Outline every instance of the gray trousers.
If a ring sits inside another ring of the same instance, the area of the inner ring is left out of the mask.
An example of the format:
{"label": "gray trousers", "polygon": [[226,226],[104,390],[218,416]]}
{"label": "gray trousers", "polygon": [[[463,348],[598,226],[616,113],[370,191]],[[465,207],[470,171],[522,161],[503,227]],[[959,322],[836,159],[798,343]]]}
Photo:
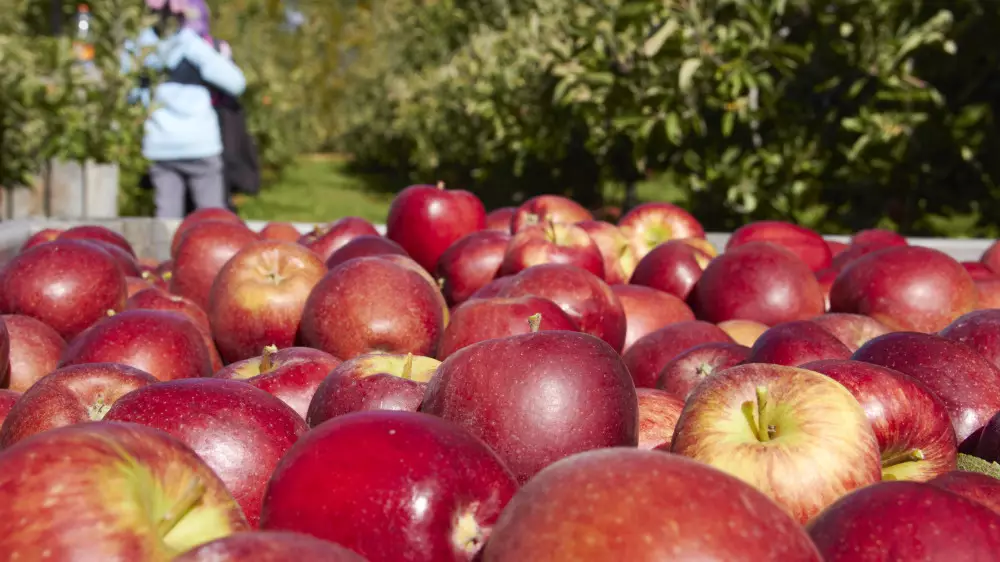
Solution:
{"label": "gray trousers", "polygon": [[163,161],[152,162],[150,169],[150,178],[155,190],[156,218],[183,218],[185,214],[186,195],[189,188],[196,208],[226,208],[226,198],[223,174],[223,164],[221,156],[199,159]]}

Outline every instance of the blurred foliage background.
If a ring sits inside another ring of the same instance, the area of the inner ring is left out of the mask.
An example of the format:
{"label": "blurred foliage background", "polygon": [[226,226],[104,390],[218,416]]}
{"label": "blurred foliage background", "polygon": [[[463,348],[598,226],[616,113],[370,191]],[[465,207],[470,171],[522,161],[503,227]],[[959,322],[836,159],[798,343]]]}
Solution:
{"label": "blurred foliage background", "polygon": [[[213,34],[229,42],[250,83],[244,101],[266,167],[264,200],[281,201],[283,189],[296,199],[337,199],[338,190],[286,188],[288,177],[305,184],[298,157],[313,152],[334,152],[349,157],[341,171],[373,192],[386,193],[412,182],[443,181],[478,192],[490,207],[513,203],[538,193],[566,193],[593,208],[628,206],[645,199],[668,199],[687,206],[712,230],[731,229],[753,219],[787,219],[834,234],[877,225],[916,235],[1000,236],[1000,138],[996,120],[1000,95],[1000,3],[990,0],[883,2],[844,0],[298,0],[301,25],[289,25],[287,2],[276,0],[213,0]],[[137,146],[134,110],[116,101],[124,84],[116,80],[82,98],[60,95],[76,88],[64,70],[65,41],[32,37],[30,1],[2,0],[20,17],[0,22],[0,184],[31,169],[32,157],[58,151],[133,164]],[[140,1],[92,0],[92,11],[105,30],[103,52],[117,64],[115,43],[141,23]],[[137,213],[149,209],[131,185],[123,185],[122,211]],[[39,79],[60,75],[55,94]],[[353,187],[354,180],[316,183]]]}

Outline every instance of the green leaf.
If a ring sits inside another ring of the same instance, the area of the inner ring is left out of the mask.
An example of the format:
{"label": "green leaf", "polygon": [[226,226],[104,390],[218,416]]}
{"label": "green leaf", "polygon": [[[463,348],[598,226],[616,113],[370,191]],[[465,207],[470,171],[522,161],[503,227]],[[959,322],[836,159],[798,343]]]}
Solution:
{"label": "green leaf", "polygon": [[686,59],[681,65],[679,72],[679,87],[682,92],[690,91],[692,84],[694,75],[702,64],[702,60],[697,58]]}
{"label": "green leaf", "polygon": [[644,43],[642,47],[642,54],[648,58],[654,57],[660,50],[665,43],[678,29],[679,25],[676,21],[671,19],[662,24]]}
{"label": "green leaf", "polygon": [[683,132],[682,134],[680,119],[677,113],[671,112],[666,115],[664,122],[666,136],[673,144],[678,145],[682,142],[683,138]]}
{"label": "green leaf", "polygon": [[968,454],[959,453],[957,459],[957,466],[958,470],[968,472],[974,472],[1000,479],[1000,464],[994,462],[990,462]]}
{"label": "green leaf", "polygon": [[735,121],[735,113],[731,112],[726,112],[722,117],[721,127],[723,136],[727,138],[731,136],[734,127]]}

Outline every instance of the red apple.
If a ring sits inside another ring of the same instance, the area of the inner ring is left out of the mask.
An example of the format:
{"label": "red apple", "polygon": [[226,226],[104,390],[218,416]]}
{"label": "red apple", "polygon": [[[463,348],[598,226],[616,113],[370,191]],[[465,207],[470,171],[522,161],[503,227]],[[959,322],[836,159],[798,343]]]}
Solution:
{"label": "red apple", "polygon": [[611,288],[621,303],[625,313],[627,327],[626,336],[623,352],[627,352],[630,347],[640,338],[656,330],[678,322],[690,321],[695,319],[694,315],[690,308],[680,299],[671,294],[647,287],[636,285],[612,285]]}
{"label": "red apple", "polygon": [[439,303],[443,316],[443,322],[445,326],[449,325],[451,312],[446,299],[441,291],[441,285],[440,280],[436,280],[428,271],[424,269],[412,259],[403,255],[387,254],[383,255],[373,256],[380,259],[388,261],[416,273],[422,277],[433,291],[436,299]]}
{"label": "red apple", "polygon": [[189,299],[181,296],[171,294],[158,288],[152,287],[130,296],[125,305],[124,310],[157,310],[180,313],[192,321],[199,330],[208,352],[211,364],[211,372],[216,372],[224,366],[214,340],[208,316],[202,308]]}
{"label": "red apple", "polygon": [[289,242],[297,242],[301,236],[300,232],[291,224],[286,222],[269,222],[259,233],[261,240],[271,240]]}
{"label": "red apple", "polygon": [[698,385],[707,378],[746,361],[750,354],[750,348],[733,343],[721,342],[712,342],[698,345],[682,352],[664,366],[657,377],[656,388],[661,389],[685,401]]}
{"label": "red apple", "polygon": [[831,267],[816,272],[815,275],[824,297],[824,310],[829,310],[830,302],[830,292],[835,281],[841,270]]}
{"label": "red apple", "polygon": [[850,244],[854,246],[871,244],[883,247],[904,246],[908,245],[907,239],[903,236],[893,231],[879,228],[873,228],[860,231],[851,238]]}
{"label": "red apple", "polygon": [[0,489],[5,497],[0,502],[0,550],[7,560],[36,561],[121,561],[168,562],[178,555],[203,543],[249,529],[238,506],[217,476],[189,448],[160,431],[135,425],[98,422],[61,428],[37,435],[0,452]]}
{"label": "red apple", "polygon": [[655,247],[645,255],[635,268],[629,283],[648,287],[668,293],[686,300],[712,258],[684,241],[670,241]]}
{"label": "red apple", "polygon": [[21,395],[19,392],[7,389],[0,389],[0,425],[2,425]]}
{"label": "red apple", "polygon": [[310,404],[306,418],[309,427],[315,427],[332,418],[359,411],[380,410],[417,411],[422,401],[426,385],[440,364],[436,359],[411,355],[385,354],[369,354],[346,361],[331,371],[319,386]]}
{"label": "red apple", "polygon": [[25,315],[38,319],[53,328],[65,339],[72,339],[106,315],[108,310],[120,310],[126,298],[125,278],[113,259],[108,253],[84,241],[72,240],[59,240],[34,247],[13,257],[0,271],[0,313]]}
{"label": "red apple", "polygon": [[816,324],[833,335],[853,352],[873,338],[892,332],[889,328],[880,322],[870,317],[861,314],[839,313],[826,313],[811,319],[812,323]]}
{"label": "red apple", "polygon": [[81,240],[98,241],[103,243],[112,245],[124,251],[133,258],[135,257],[135,252],[131,245],[124,236],[105,227],[97,225],[84,225],[71,228],[62,232],[57,239],[71,240]]}
{"label": "red apple", "polygon": [[717,257],[719,253],[716,247],[711,242],[704,238],[688,237],[690,238],[684,238],[678,239],[682,242],[705,254],[710,258]]}
{"label": "red apple", "polygon": [[514,275],[532,266],[550,263],[574,265],[603,279],[604,275],[603,258],[597,245],[583,229],[574,225],[548,222],[542,225],[524,227],[511,238],[507,248],[499,271],[499,275]]}
{"label": "red apple", "polygon": [[211,358],[199,328],[187,317],[179,313],[157,310],[128,310],[105,319],[69,343],[60,360],[60,366],[110,362],[125,364],[147,372],[162,381],[198,377],[206,377],[212,374]]}
{"label": "red apple", "polygon": [[295,243],[276,241],[261,241],[246,246],[230,259],[220,271],[211,289],[207,311],[216,344],[224,361],[230,363],[256,356],[264,346],[271,345],[286,349],[294,345],[305,304],[313,288],[327,272],[324,264],[313,252]]}
{"label": "red apple", "polygon": [[726,250],[733,249],[751,242],[767,242],[783,247],[801,260],[814,272],[830,267],[832,260],[831,251],[825,240],[816,232],[807,228],[787,222],[777,221],[758,221],[743,226],[735,230],[727,241]]}
{"label": "red apple", "polygon": [[391,240],[378,235],[362,235],[354,238],[333,252],[325,262],[327,268],[331,269],[351,259],[362,257],[370,257],[388,255],[395,255],[409,257],[403,247]]}
{"label": "red apple", "polygon": [[247,359],[231,364],[214,374],[213,378],[242,380],[275,396],[287,404],[305,419],[311,401],[318,387],[330,372],[341,364],[340,360],[330,354],[314,349],[302,347],[294,347],[278,350],[273,346],[267,346],[260,356]]}
{"label": "red apple", "polygon": [[440,416],[467,429],[490,445],[507,463],[522,483],[551,463],[578,452],[603,447],[636,446],[638,418],[636,392],[627,369],[613,348],[601,340],[587,334],[565,331],[541,331],[480,342],[453,353],[440,366],[428,385],[421,411]]}
{"label": "red apple", "polygon": [[148,373],[125,365],[114,363],[94,363],[67,367],[56,370],[41,379],[24,393],[9,413],[0,431],[0,447],[5,448],[35,434],[70,425],[102,420],[109,409],[120,397],[132,391],[156,383],[156,379]]}
{"label": "red apple", "polygon": [[977,457],[990,463],[994,463],[1000,460],[1000,415],[994,414],[983,428],[971,452]]}
{"label": "red apple", "polygon": [[981,504],[990,509],[995,513],[1000,514],[1000,480],[984,474],[954,470],[935,477],[927,483],[952,493]]}
{"label": "red apple", "polygon": [[374,562],[395,562],[423,560],[465,562],[473,560],[489,535],[494,522],[518,487],[513,476],[494,451],[467,432],[443,420],[414,412],[368,411],[337,417],[308,432],[281,460],[268,487],[261,521],[263,529],[301,532],[345,546]]}
{"label": "red apple", "polygon": [[825,360],[804,364],[803,368],[824,374],[843,385],[861,404],[871,424],[881,451],[883,480],[910,480],[925,481],[956,468],[957,444],[947,409],[942,401],[921,383],[897,371],[876,365],[851,360]]}
{"label": "red apple", "polygon": [[971,276],[974,281],[985,280],[990,280],[1000,278],[994,271],[981,262],[973,261],[965,261],[960,263]]}
{"label": "red apple", "polygon": [[516,211],[516,207],[501,207],[489,212],[486,217],[487,223],[487,229],[497,231],[501,231],[509,234],[511,231],[511,223]]}
{"label": "red apple", "polygon": [[219,208],[202,208],[188,214],[176,229],[172,238],[170,256],[176,257],[179,246],[190,229],[203,222],[210,221],[215,221],[228,222],[241,225],[245,224],[240,217],[227,209]]}
{"label": "red apple", "polygon": [[665,365],[682,353],[698,345],[711,342],[721,342],[732,343],[731,338],[717,326],[701,321],[686,321],[672,324],[650,333],[636,341],[622,357],[637,387],[655,388],[660,374]]}
{"label": "red apple", "polygon": [[993,271],[1000,274],[1000,241],[997,241],[985,250],[980,260],[984,264]]}
{"label": "red apple", "polygon": [[634,207],[618,221],[618,225],[630,239],[637,258],[641,260],[654,248],[668,241],[690,238],[705,238],[703,226],[687,211],[675,205],[663,202],[649,202]]}
{"label": "red apple", "polygon": [[753,320],[771,326],[788,321],[809,319],[825,311],[823,292],[809,267],[797,257],[780,246],[767,242],[749,242],[730,249],[712,261],[702,274],[690,296],[692,307],[699,318],[712,322],[736,319]]}
{"label": "red apple", "polygon": [[747,359],[747,363],[765,363],[790,366],[797,366],[808,362],[826,359],[848,359],[853,352],[832,334],[815,323],[808,321],[794,321],[776,325],[765,332],[752,346],[750,355]]}
{"label": "red apple", "polygon": [[[528,333],[533,330],[562,330],[577,331],[577,324],[553,302],[543,298],[527,296],[529,297],[477,299],[464,303],[455,308],[451,321],[444,331],[437,357],[442,360],[459,350],[480,341]],[[534,320],[536,326],[531,325]]]}
{"label": "red apple", "polygon": [[556,195],[538,195],[527,200],[517,208],[511,222],[511,232],[516,233],[528,226],[535,226],[550,222],[565,224],[570,224],[594,219],[593,215],[585,208],[578,203],[565,197]]}
{"label": "red apple", "polygon": [[35,246],[51,241],[56,240],[63,231],[61,229],[45,228],[31,235],[21,246],[20,251],[22,252]]}
{"label": "red apple", "polygon": [[872,243],[867,244],[853,245],[843,252],[837,255],[833,260],[831,266],[822,271],[832,270],[838,274],[849,265],[866,256],[892,246],[885,246]]}
{"label": "red apple", "polygon": [[137,423],[165,431],[192,448],[222,480],[238,502],[251,526],[257,527],[265,488],[273,470],[282,456],[308,429],[303,419],[282,401],[259,389],[238,381],[214,379],[196,379],[165,382],[143,387],[120,397],[105,415],[104,420]]}
{"label": "red apple", "polygon": [[190,299],[205,310],[209,309],[209,294],[213,283],[219,272],[227,262],[243,248],[259,240],[259,236],[242,223],[205,220],[190,227],[184,235],[174,254],[172,274],[170,281],[170,291]]}
{"label": "red apple", "polygon": [[126,298],[130,298],[135,294],[143,290],[156,287],[155,285],[143,277],[125,277],[126,285]]}
{"label": "red apple", "polygon": [[472,193],[462,190],[446,190],[442,182],[436,186],[414,185],[403,189],[392,201],[386,221],[386,236],[403,247],[410,256],[429,272],[435,271],[439,258],[449,246],[466,235],[486,228],[486,213],[482,202]]}
{"label": "red apple", "polygon": [[300,326],[300,340],[304,345],[325,351],[344,360],[375,351],[434,356],[444,327],[444,320],[439,293],[419,275],[397,264],[375,257],[352,259],[329,271],[314,288],[306,302]]}
{"label": "red apple", "polygon": [[826,243],[830,251],[833,258],[847,250],[850,246],[849,244],[841,242],[829,240],[826,240]]}
{"label": "red apple", "polygon": [[494,298],[498,297],[507,287],[513,281],[514,277],[510,276],[511,277],[499,277],[491,281],[473,293],[467,300]]}
{"label": "red apple", "polygon": [[661,390],[646,388],[637,388],[639,420],[638,447],[642,449],[658,449],[669,450],[672,437],[676,423],[684,406],[684,401],[671,394]]}
{"label": "red apple", "polygon": [[174,558],[172,562],[270,562],[367,562],[363,557],[334,543],[317,539],[304,534],[287,532],[265,532],[238,533],[202,545]]}
{"label": "red apple", "polygon": [[943,337],[966,344],[989,361],[996,367],[1000,368],[1000,310],[994,309],[972,311],[956,319],[939,333]]}
{"label": "red apple", "polygon": [[769,326],[752,320],[737,320],[720,321],[717,325],[738,344],[748,347],[752,347],[758,338],[770,328]]}
{"label": "red apple", "polygon": [[942,329],[957,318],[975,308],[978,296],[975,285],[968,273],[956,260],[937,250],[914,246],[886,248],[858,259],[845,268],[837,278],[830,292],[830,311],[865,314],[881,322],[891,329],[926,332],[934,332]]}
{"label": "red apple", "polygon": [[453,306],[464,302],[470,298],[472,294],[489,284],[497,274],[503,261],[510,238],[509,233],[496,230],[484,230],[467,235],[450,246],[441,256],[438,262],[436,274],[443,280],[442,290],[447,302]]}
{"label": "red apple", "polygon": [[672,451],[705,463],[738,477],[760,490],[784,507],[795,519],[804,523],[848,492],[878,482],[882,476],[878,443],[863,408],[844,386],[821,374],[800,368],[763,364],[746,364],[731,368],[705,380],[687,400],[673,436]]}
{"label": "red apple", "polygon": [[603,258],[603,268],[605,281],[610,284],[622,284],[627,283],[636,267],[638,260],[629,240],[619,228],[608,222],[592,220],[579,222],[575,225],[584,230],[596,244]]}
{"label": "red apple", "polygon": [[960,445],[965,449],[974,444],[980,430],[994,413],[1000,410],[1000,372],[990,363],[967,345],[934,335],[909,332],[896,332],[874,338],[856,351],[852,359],[891,368],[913,378],[922,383],[944,402]]}
{"label": "red apple", "polygon": [[1000,308],[1000,276],[996,279],[983,279],[974,281],[976,286],[978,298],[977,310],[993,309]]}
{"label": "red apple", "polygon": [[355,238],[362,236],[379,236],[378,230],[368,221],[362,218],[349,216],[340,219],[328,225],[321,227],[317,226],[314,231],[301,237],[299,242],[317,254],[324,262],[336,251]]}
{"label": "red apple", "polygon": [[81,238],[80,241],[85,242],[101,249],[110,255],[126,277],[136,277],[141,276],[142,271],[135,257],[120,247],[104,241],[100,240]]}
{"label": "red apple", "polygon": [[596,276],[577,267],[561,264],[544,264],[527,269],[515,276],[501,292],[499,296],[508,298],[534,296],[545,298],[555,303],[575,322],[581,331],[599,337],[619,352],[624,346],[627,326],[624,310],[620,302],[608,285]]}
{"label": "red apple", "polygon": [[703,561],[733,561],[737,560],[815,562],[822,560],[802,527],[765,496],[739,480],[703,464],[667,453],[616,448],[579,454],[552,465],[518,491],[495,526],[482,562],[516,562]]}
{"label": "red apple", "polygon": [[[19,315],[5,315],[1,318],[5,327],[3,334],[9,334],[9,381],[6,387],[18,392],[24,392],[38,380],[56,369],[62,353],[66,346],[65,340],[54,330],[45,324],[31,317]],[[0,335],[0,362],[2,362],[2,335]]]}

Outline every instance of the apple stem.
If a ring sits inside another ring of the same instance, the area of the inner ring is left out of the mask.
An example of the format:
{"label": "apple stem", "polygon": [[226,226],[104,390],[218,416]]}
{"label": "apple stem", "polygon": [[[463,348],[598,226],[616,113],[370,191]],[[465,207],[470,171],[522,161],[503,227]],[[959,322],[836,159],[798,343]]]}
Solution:
{"label": "apple stem", "polygon": [[444,190],[445,188],[445,182],[443,181],[438,181],[436,187],[440,190]]}
{"label": "apple stem", "polygon": [[882,461],[882,468],[887,468],[908,462],[912,462],[924,460],[925,456],[921,449],[912,449],[890,456]]}
{"label": "apple stem", "polygon": [[540,330],[540,326],[542,319],[541,313],[535,313],[528,318],[528,322],[529,328],[531,333],[536,333]]}
{"label": "apple stem", "polygon": [[401,377],[407,380],[412,380],[412,373],[414,357],[412,353],[408,353],[404,364]]}
{"label": "apple stem", "polygon": [[205,493],[206,489],[204,484],[198,478],[191,481],[180,500],[168,509],[163,515],[158,525],[158,529],[160,537],[165,537],[176,525],[201,499]]}
{"label": "apple stem", "polygon": [[106,312],[106,316],[111,317],[113,317],[116,313],[117,312],[113,309],[108,309]]}
{"label": "apple stem", "polygon": [[273,354],[278,351],[277,347],[273,344],[263,347],[259,369],[262,374],[270,371],[273,369]]}
{"label": "apple stem", "polygon": [[165,281],[169,281],[171,280],[173,275],[171,271],[167,271],[160,277]]}
{"label": "apple stem", "polygon": [[770,436],[771,429],[767,423],[768,392],[766,387],[759,385],[756,389],[756,393],[758,417],[758,426],[757,424],[758,439],[762,442],[766,442],[770,440]]}
{"label": "apple stem", "polygon": [[141,274],[141,278],[148,281],[152,276],[152,273],[149,271],[143,271]]}

